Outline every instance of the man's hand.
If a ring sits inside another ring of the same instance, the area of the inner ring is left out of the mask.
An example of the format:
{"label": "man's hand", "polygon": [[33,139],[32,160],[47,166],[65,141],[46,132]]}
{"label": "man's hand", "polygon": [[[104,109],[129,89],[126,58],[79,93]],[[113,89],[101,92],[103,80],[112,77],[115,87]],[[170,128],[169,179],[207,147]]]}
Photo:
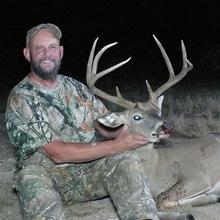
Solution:
{"label": "man's hand", "polygon": [[128,127],[129,126],[125,125],[121,128],[121,130],[119,134],[115,140],[114,138],[114,142],[116,153],[120,153],[127,150],[132,150],[136,148],[146,144],[149,143],[148,139],[142,135],[133,134],[128,131]]}

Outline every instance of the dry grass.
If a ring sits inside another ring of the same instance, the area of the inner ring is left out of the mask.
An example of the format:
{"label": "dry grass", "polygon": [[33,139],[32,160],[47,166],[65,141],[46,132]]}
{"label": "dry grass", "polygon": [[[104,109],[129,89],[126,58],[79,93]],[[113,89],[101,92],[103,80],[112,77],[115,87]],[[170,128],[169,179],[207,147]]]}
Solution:
{"label": "dry grass", "polygon": [[218,90],[203,89],[199,91],[184,91],[175,95],[169,94],[166,98],[164,103],[163,114],[164,117],[173,124],[175,131],[189,137],[203,136],[209,133],[220,133],[220,98]]}

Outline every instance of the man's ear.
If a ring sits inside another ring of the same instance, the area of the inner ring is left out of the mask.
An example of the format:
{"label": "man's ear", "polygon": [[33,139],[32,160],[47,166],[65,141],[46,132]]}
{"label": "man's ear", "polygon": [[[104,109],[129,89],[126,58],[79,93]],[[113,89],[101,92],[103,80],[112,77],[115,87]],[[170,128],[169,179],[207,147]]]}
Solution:
{"label": "man's ear", "polygon": [[24,56],[26,59],[26,60],[30,62],[30,52],[29,48],[24,48],[23,51]]}

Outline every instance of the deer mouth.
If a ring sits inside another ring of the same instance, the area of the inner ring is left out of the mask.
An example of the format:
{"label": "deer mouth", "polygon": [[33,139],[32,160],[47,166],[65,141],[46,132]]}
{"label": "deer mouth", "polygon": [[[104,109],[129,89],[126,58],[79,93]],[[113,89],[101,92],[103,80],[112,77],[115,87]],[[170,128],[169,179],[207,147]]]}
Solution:
{"label": "deer mouth", "polygon": [[159,135],[159,139],[166,139],[170,137],[170,136],[173,132],[173,128],[171,127],[167,127],[164,125],[162,125],[161,130]]}

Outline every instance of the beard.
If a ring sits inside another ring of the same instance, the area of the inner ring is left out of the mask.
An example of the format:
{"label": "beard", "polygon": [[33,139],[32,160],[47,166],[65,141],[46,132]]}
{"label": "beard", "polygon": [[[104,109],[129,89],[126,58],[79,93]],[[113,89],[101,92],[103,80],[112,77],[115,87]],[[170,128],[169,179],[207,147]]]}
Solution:
{"label": "beard", "polygon": [[48,69],[48,70],[41,67],[40,65],[41,59],[40,61],[36,61],[32,60],[30,61],[31,69],[36,75],[42,79],[47,80],[55,80],[58,73],[60,69],[61,64],[61,60],[57,61],[53,61],[54,63],[54,67],[52,69]]}

